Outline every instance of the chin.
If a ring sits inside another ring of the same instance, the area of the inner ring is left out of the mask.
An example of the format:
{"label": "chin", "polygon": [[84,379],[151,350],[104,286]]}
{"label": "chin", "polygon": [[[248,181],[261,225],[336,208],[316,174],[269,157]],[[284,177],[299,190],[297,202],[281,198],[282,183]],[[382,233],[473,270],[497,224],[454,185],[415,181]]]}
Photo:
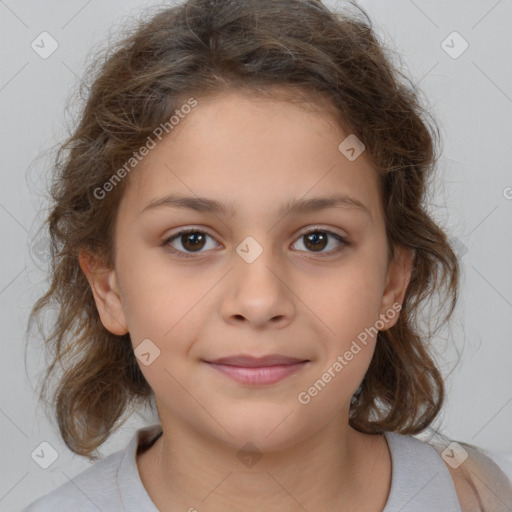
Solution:
{"label": "chin", "polygon": [[269,452],[287,449],[302,441],[306,435],[304,425],[298,425],[296,413],[292,408],[284,413],[282,407],[279,412],[270,412],[263,408],[259,409],[255,407],[252,412],[245,415],[240,414],[235,418],[231,415],[227,417],[226,421],[219,421],[225,427],[229,434],[221,428],[216,429],[218,435],[223,442],[234,449],[239,450],[249,443],[253,445],[261,452]]}

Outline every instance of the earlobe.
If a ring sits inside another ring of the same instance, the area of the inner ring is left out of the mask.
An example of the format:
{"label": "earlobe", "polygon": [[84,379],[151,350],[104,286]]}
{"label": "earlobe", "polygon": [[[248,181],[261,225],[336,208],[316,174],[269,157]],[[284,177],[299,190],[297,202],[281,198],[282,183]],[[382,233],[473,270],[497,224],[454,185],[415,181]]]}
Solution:
{"label": "earlobe", "polygon": [[[390,318],[383,330],[387,330],[395,324],[398,319],[399,315],[395,314],[398,303],[401,307],[411,278],[415,255],[415,250],[407,247],[400,246],[396,248],[395,258],[390,264],[388,270],[386,287],[382,298],[380,314]],[[393,314],[389,315],[390,310],[393,310]]]}
{"label": "earlobe", "polygon": [[117,282],[117,275],[115,270],[106,266],[98,256],[88,253],[81,249],[79,253],[79,264],[90,285],[101,321],[104,327],[113,334],[122,335],[128,333],[126,319]]}

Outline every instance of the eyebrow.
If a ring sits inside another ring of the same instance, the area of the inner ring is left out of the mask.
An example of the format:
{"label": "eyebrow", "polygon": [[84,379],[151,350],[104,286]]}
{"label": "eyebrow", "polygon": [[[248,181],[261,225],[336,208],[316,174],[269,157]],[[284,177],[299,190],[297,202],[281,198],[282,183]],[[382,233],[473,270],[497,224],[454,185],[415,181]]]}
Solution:
{"label": "eyebrow", "polygon": [[[327,196],[304,199],[291,200],[281,206],[278,215],[285,215],[289,213],[297,215],[305,214],[331,208],[350,208],[367,214],[373,219],[371,212],[362,202],[355,198],[342,194],[336,194]],[[196,196],[183,196],[175,194],[169,194],[163,197],[154,199],[140,211],[140,215],[146,211],[164,207],[181,208],[188,209],[199,212],[210,213],[227,216],[228,212],[231,217],[237,212],[234,203],[226,205],[216,200],[208,198]]]}

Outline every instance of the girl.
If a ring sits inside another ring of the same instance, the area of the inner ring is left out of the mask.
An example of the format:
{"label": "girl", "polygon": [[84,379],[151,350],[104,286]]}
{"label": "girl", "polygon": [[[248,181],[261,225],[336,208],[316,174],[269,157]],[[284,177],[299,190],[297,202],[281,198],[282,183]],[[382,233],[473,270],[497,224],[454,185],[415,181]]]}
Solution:
{"label": "girl", "polygon": [[[52,210],[48,220],[53,256],[51,288],[34,306],[31,321],[55,300],[60,312],[47,341],[54,358],[40,393],[53,403],[62,439],[73,452],[97,461],[97,449],[139,404],[152,404],[160,423],[137,430],[127,448],[113,454],[27,507],[26,511],[324,511],[437,511],[511,510],[512,486],[496,464],[475,447],[436,436],[422,442],[412,435],[426,432],[439,414],[444,398],[443,379],[427,349],[428,337],[416,322],[422,306],[439,294],[445,321],[452,315],[457,299],[459,264],[445,234],[425,210],[426,185],[436,165],[435,122],[429,123],[412,85],[394,68],[364,12],[332,12],[318,0],[191,0],[158,13],[117,44],[95,74],[80,123],[57,157]],[[58,362],[64,367],[55,394],[47,386]]]}

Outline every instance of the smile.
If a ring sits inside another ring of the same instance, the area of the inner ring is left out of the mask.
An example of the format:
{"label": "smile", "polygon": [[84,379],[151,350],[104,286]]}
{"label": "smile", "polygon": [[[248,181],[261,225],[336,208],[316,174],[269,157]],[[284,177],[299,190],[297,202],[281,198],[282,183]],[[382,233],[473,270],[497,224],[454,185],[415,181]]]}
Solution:
{"label": "smile", "polygon": [[277,364],[266,366],[239,366],[227,364],[211,362],[206,362],[209,366],[230,378],[240,383],[250,385],[269,385],[280,381],[288,377],[302,369],[309,361],[301,361],[299,362],[284,364]]}

